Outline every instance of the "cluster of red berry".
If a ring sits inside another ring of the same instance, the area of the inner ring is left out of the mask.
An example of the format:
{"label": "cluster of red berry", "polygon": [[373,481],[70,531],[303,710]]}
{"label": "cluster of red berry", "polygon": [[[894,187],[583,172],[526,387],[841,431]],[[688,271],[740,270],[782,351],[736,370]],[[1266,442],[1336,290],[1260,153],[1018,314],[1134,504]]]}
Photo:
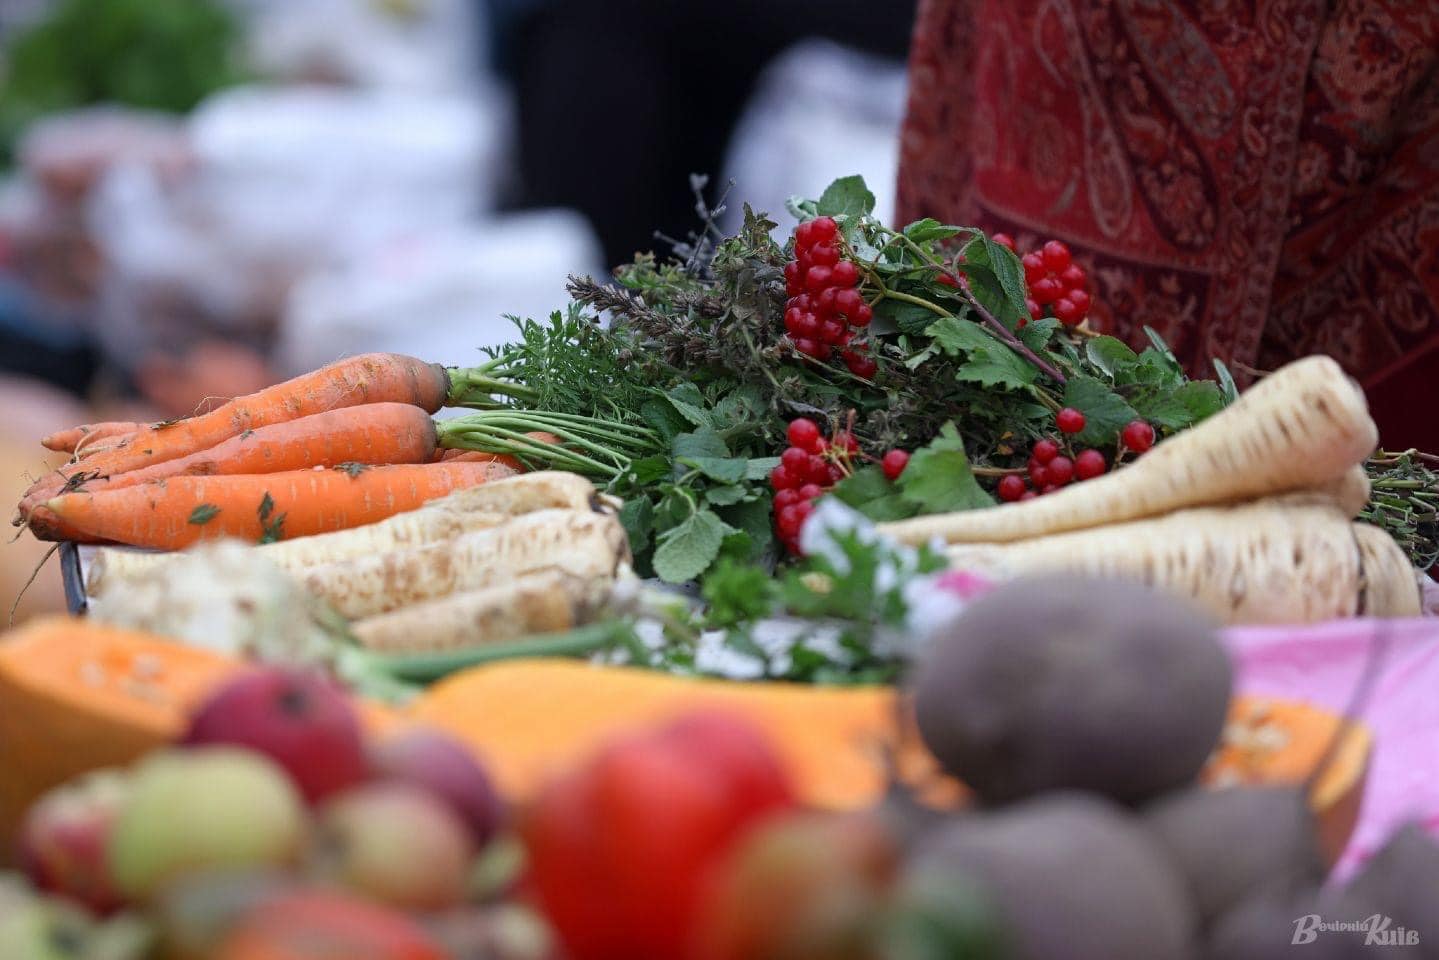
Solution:
{"label": "cluster of red berry", "polygon": [[858,377],[872,379],[878,368],[865,345],[852,342],[856,330],[867,327],[873,317],[873,310],[856,288],[860,277],[858,267],[851,261],[841,259],[836,222],[831,217],[822,216],[800,223],[794,231],[796,259],[786,264],[784,271],[788,296],[783,324],[798,353],[822,361],[829,360],[834,349],[839,349],[846,366]]}
{"label": "cluster of red berry", "polygon": [[[1086,425],[1084,413],[1072,408],[1064,408],[1056,414],[1056,426],[1065,437],[1064,446],[1054,439],[1042,438],[1033,445],[1026,470],[1028,481],[1021,474],[1007,474],[999,482],[997,492],[1001,500],[1008,502],[1031,499],[1054,491],[1070,483],[1094,478],[1106,472],[1109,466],[1103,453],[1093,448],[1086,448],[1075,454],[1068,438],[1083,431]],[[1122,446],[1138,454],[1149,450],[1155,441],[1154,428],[1144,420],[1133,420],[1121,432]]]}
{"label": "cluster of red berry", "polygon": [[[799,554],[799,535],[804,522],[813,511],[814,501],[851,473],[855,461],[862,456],[859,444],[851,432],[839,430],[827,441],[812,420],[801,418],[790,422],[787,431],[788,446],[781,455],[781,463],[771,471],[770,482],[775,492],[773,499],[776,533],[791,554]],[[902,450],[891,450],[880,461],[885,476],[892,481],[898,478],[908,464],[909,454]]]}
{"label": "cluster of red berry", "polygon": [[[1083,268],[1073,262],[1069,249],[1061,241],[1051,240],[1038,250],[1024,254],[1021,259],[1030,295],[1027,305],[1031,318],[1036,320],[1042,317],[1044,308],[1048,307],[1053,316],[1067,326],[1075,326],[1081,323],[1088,314],[1091,304],[1087,276]],[[1003,234],[995,234],[993,240],[1015,251],[1014,240]]]}

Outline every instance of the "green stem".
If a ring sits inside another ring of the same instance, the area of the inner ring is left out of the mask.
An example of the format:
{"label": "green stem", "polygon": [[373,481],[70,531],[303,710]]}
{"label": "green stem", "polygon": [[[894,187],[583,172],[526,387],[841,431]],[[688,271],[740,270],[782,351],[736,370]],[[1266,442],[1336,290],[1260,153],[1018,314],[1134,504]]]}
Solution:
{"label": "green stem", "polygon": [[942,317],[948,318],[953,316],[952,312],[930,301],[920,297],[898,291],[891,290],[886,287],[882,290],[883,297],[909,303],[928,309]]}
{"label": "green stem", "polygon": [[507,659],[558,657],[579,657],[602,650],[614,643],[621,624],[611,621],[584,626],[563,633],[539,635],[508,643],[487,644],[453,652],[394,655],[371,654],[369,658],[380,671],[396,679],[414,682],[432,682],[457,671],[476,665]]}
{"label": "green stem", "polygon": [[536,400],[540,396],[538,392],[527,386],[508,379],[500,379],[490,375],[494,361],[489,365],[473,368],[451,368],[447,370],[450,385],[446,401],[446,406],[464,406],[491,409],[501,405],[494,399],[495,395],[505,396],[521,400]]}

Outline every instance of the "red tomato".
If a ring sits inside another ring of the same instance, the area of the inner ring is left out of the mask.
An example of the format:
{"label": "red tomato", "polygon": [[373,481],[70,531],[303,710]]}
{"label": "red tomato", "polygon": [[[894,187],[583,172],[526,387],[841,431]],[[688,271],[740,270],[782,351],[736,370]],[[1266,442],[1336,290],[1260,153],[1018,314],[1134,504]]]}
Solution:
{"label": "red tomato", "polygon": [[635,960],[642,957],[682,957],[708,876],[749,826],[772,812],[794,806],[794,796],[778,759],[763,738],[743,722],[721,714],[690,715],[658,730],[610,745],[581,768],[546,788],[522,821],[521,832],[528,849],[531,887],[574,960]]}

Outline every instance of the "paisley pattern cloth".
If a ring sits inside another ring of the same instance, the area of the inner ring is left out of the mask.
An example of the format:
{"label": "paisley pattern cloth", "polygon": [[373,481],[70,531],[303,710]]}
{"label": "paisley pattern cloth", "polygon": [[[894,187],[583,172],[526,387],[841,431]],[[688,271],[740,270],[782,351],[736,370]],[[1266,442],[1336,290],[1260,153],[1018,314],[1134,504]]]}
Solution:
{"label": "paisley pattern cloth", "polygon": [[1242,376],[1315,351],[1334,355],[1368,390],[1386,445],[1439,449],[1439,2],[1374,0],[922,0],[911,53],[909,110],[902,136],[897,213],[903,220],[931,216],[1012,233],[1024,249],[1052,236],[1065,240],[1091,272],[1094,326],[1140,344],[1145,324],[1159,331],[1195,375],[1212,376],[1209,358],[1222,357]]}

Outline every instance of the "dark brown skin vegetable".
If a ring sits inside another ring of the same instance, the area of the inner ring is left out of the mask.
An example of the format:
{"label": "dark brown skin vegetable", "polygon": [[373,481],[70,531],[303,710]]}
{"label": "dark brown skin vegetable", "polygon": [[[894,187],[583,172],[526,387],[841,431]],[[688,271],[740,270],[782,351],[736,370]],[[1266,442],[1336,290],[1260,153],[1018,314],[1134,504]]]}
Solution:
{"label": "dark brown skin vegetable", "polygon": [[1181,960],[1192,955],[1196,919],[1182,880],[1138,822],[1119,806],[1092,794],[1056,792],[1000,810],[961,818],[935,832],[911,865],[912,874],[930,877],[948,875],[972,880],[982,898],[992,904],[1002,925],[1005,942],[1012,960],[1115,960],[1119,958],[1162,958]]}
{"label": "dark brown skin vegetable", "polygon": [[[1439,843],[1418,823],[1410,823],[1397,831],[1364,867],[1339,899],[1350,915],[1369,910],[1391,918],[1397,924],[1418,931],[1424,956],[1439,957]],[[1394,952],[1393,948],[1385,948],[1385,957]]]}
{"label": "dark brown skin vegetable", "polygon": [[1230,663],[1211,621],[1182,601],[1131,582],[1089,580],[1067,575],[1016,579],[977,600],[948,631],[936,637],[913,682],[919,731],[936,758],[988,804],[1002,804],[1056,788],[1094,791],[1124,803],[1138,803],[1192,782],[1217,742],[1225,720],[1233,678]]}
{"label": "dark brown skin vegetable", "polygon": [[1376,956],[1399,957],[1391,948],[1365,947],[1363,933],[1328,931],[1315,931],[1313,941],[1299,944],[1293,943],[1300,918],[1318,916],[1323,922],[1361,920],[1360,916],[1341,915],[1332,899],[1324,896],[1317,887],[1281,888],[1256,893],[1220,918],[1204,944],[1203,960],[1282,960],[1288,956],[1309,960],[1362,960]]}
{"label": "dark brown skin vegetable", "polygon": [[1191,788],[1164,797],[1146,810],[1142,821],[1187,882],[1203,926],[1208,926],[1255,891],[1286,883],[1291,888],[1320,884],[1325,873],[1314,820],[1300,786],[1239,786],[1225,789]]}

